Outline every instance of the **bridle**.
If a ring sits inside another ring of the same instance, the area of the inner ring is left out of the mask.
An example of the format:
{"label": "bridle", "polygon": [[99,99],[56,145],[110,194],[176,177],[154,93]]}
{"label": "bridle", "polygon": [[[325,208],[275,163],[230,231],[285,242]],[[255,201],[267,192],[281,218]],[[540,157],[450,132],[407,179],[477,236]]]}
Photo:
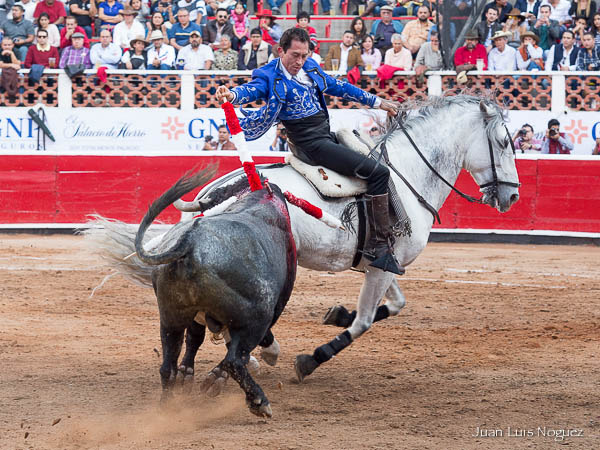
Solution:
{"label": "bridle", "polygon": [[[479,198],[477,198],[462,192],[444,178],[431,164],[423,154],[407,131],[399,113],[392,125],[392,129],[388,131],[382,140],[374,148],[370,150],[369,157],[374,156],[377,152],[377,147],[380,147],[380,153],[377,159],[377,164],[373,170],[374,172],[382,157],[390,169],[402,180],[415,196],[422,205],[434,216],[434,220],[441,224],[441,220],[437,211],[425,198],[420,195],[408,181],[391,163],[388,156],[386,144],[389,137],[396,126],[400,128],[414,149],[430,170],[444,183],[460,196],[470,202],[474,203],[483,204],[483,195]],[[518,188],[522,184],[498,179],[493,148],[491,140],[487,135],[488,144],[492,173],[492,181],[479,185],[479,189],[487,189],[487,195],[498,200],[498,189],[500,185],[505,185]],[[514,155],[516,151],[508,129],[505,124],[503,124]],[[368,146],[361,138],[358,132],[354,130],[355,136],[364,144]],[[356,176],[362,165],[361,163],[355,170],[355,176]],[[483,122],[487,127],[487,119]],[[359,178],[369,178],[363,176]]]}

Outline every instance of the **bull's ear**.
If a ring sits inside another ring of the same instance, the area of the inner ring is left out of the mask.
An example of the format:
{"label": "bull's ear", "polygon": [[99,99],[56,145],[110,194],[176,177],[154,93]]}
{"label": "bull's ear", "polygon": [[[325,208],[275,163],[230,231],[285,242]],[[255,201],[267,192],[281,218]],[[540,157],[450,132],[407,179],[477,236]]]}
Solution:
{"label": "bull's ear", "polygon": [[488,117],[494,115],[494,111],[492,107],[485,102],[484,100],[480,100],[479,105],[481,111],[484,115]]}

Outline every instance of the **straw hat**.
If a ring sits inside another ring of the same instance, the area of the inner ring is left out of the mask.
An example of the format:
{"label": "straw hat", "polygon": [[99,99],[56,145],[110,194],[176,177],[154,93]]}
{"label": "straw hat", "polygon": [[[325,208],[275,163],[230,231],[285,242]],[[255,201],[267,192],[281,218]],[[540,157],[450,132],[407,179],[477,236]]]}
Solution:
{"label": "straw hat", "polygon": [[495,40],[501,38],[508,38],[513,35],[512,34],[507,32],[499,31],[498,31],[492,36],[492,40]]}
{"label": "straw hat", "polygon": [[467,73],[466,71],[462,71],[457,75],[456,79],[457,83],[461,85],[466,84],[468,81]]}
{"label": "straw hat", "polygon": [[531,31],[526,31],[520,35],[520,40],[522,44],[524,40],[524,38],[529,37],[533,38],[535,40],[536,44],[539,44],[540,39],[538,35],[537,35]]}
{"label": "straw hat", "polygon": [[143,36],[138,36],[136,37],[130,41],[130,48],[133,48],[135,43],[138,42],[142,42],[146,47],[148,44],[148,43],[144,38]]}
{"label": "straw hat", "polygon": [[149,40],[152,41],[156,40],[160,40],[164,39],[164,36],[161,30],[154,30],[150,35]]}
{"label": "straw hat", "polygon": [[124,15],[122,16],[129,15],[133,15],[131,16],[137,15],[137,12],[132,9],[128,7],[122,10],[121,10],[119,14]]}

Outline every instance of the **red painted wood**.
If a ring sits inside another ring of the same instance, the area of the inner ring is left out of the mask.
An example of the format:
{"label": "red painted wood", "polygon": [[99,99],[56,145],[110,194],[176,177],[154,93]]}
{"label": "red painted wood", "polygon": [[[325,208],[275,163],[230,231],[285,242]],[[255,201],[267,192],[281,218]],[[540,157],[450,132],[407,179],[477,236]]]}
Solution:
{"label": "red painted wood", "polygon": [[[150,203],[176,181],[186,171],[213,163],[219,163],[218,176],[240,167],[238,156],[167,156],[155,157],[133,156],[9,156],[2,156],[0,167],[0,223],[84,223],[88,214],[95,213],[133,223],[140,221]],[[520,200],[508,213],[502,214],[485,205],[471,204],[452,192],[440,213],[443,228],[505,229],[524,230],[535,229],[565,231],[600,232],[600,160],[594,161],[547,160],[517,160],[521,184]],[[478,188],[469,174],[462,172],[456,186],[474,196],[479,197]],[[180,213],[170,206],[159,219],[171,224],[179,219]],[[256,163],[281,162],[282,156],[256,157]],[[192,192],[184,198],[190,201],[197,192]]]}

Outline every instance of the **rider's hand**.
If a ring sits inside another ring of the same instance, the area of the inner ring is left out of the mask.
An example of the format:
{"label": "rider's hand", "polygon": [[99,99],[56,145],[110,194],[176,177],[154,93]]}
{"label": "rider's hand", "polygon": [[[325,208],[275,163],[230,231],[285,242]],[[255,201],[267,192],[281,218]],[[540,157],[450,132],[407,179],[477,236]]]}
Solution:
{"label": "rider's hand", "polygon": [[388,115],[395,117],[398,113],[398,105],[394,102],[382,99],[381,106],[380,104],[379,108],[385,111],[387,111]]}
{"label": "rider's hand", "polygon": [[217,100],[221,103],[223,103],[226,101],[232,101],[234,97],[233,93],[225,86],[219,86],[216,91],[216,96]]}

